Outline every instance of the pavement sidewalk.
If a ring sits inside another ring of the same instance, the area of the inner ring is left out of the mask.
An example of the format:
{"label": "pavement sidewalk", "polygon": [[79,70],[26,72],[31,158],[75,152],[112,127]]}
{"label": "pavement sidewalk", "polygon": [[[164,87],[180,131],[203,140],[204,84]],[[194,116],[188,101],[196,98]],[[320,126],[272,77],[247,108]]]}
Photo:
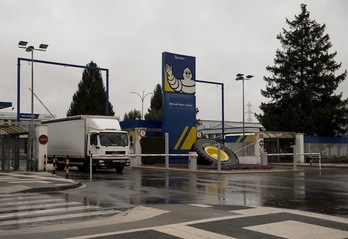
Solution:
{"label": "pavement sidewalk", "polygon": [[25,171],[8,171],[6,172],[0,172],[0,194],[22,193],[25,192],[39,192],[56,191],[70,189],[79,187],[82,184],[71,179],[63,178],[54,174],[47,172]]}

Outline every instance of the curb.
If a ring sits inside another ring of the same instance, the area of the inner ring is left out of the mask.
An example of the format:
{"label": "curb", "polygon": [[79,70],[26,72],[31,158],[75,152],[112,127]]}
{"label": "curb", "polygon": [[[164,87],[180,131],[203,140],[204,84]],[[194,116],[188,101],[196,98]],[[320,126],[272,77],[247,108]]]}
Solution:
{"label": "curb", "polygon": [[163,167],[147,166],[133,166],[130,168],[139,169],[151,170],[170,171],[186,172],[201,173],[222,174],[242,174],[263,173],[274,173],[281,172],[298,171],[298,169],[262,169],[243,169],[225,170],[221,170],[221,172],[216,171],[218,170],[201,169],[193,170],[182,168],[176,168],[172,167],[167,169]]}
{"label": "curb", "polygon": [[17,193],[31,193],[46,192],[50,192],[66,190],[78,188],[82,186],[83,185],[80,181],[79,183],[77,183],[69,185],[56,186],[49,187],[33,188],[20,191],[16,192]]}

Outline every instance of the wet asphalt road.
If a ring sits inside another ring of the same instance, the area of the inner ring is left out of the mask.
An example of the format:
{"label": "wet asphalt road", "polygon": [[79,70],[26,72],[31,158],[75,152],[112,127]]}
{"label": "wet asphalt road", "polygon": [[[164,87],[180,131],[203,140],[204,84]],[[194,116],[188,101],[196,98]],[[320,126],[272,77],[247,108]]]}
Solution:
{"label": "wet asphalt road", "polygon": [[[120,209],[130,208],[135,205],[170,204],[188,204],[192,203],[201,204],[230,205],[257,206],[267,206],[301,210],[339,216],[348,217],[348,169],[328,168],[320,171],[316,168],[299,168],[299,171],[236,174],[215,174],[139,169],[126,168],[122,174],[118,174],[113,170],[102,170],[93,174],[93,179],[89,180],[89,173],[71,169],[69,177],[85,184],[86,187],[75,190],[69,190],[63,193],[71,197],[83,197],[84,201],[91,201],[95,204],[109,206]],[[58,175],[64,176],[65,172],[57,172]]]}

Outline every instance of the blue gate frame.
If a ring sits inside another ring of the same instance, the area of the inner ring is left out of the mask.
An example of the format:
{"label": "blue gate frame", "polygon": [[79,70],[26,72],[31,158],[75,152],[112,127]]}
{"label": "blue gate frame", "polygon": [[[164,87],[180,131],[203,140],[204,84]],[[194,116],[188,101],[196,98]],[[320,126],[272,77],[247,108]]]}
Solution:
{"label": "blue gate frame", "polygon": [[106,114],[108,117],[109,113],[109,69],[96,67],[91,67],[80,65],[71,64],[58,62],[54,62],[39,60],[24,58],[19,58],[21,57],[17,58],[17,122],[20,122],[20,62],[23,61],[33,62],[45,64],[57,65],[67,67],[81,68],[88,69],[104,71],[106,72]]}

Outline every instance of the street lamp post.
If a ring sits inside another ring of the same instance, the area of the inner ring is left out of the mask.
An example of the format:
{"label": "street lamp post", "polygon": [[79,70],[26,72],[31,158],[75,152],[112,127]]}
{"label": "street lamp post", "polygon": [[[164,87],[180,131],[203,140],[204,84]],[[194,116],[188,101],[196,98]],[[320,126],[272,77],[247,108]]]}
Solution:
{"label": "street lamp post", "polygon": [[30,138],[29,145],[30,143],[29,151],[29,155],[31,159],[31,160],[35,160],[34,142],[35,137],[34,136],[34,126],[35,128],[34,121],[34,74],[33,61],[34,63],[33,57],[33,53],[35,50],[40,51],[46,51],[46,50],[48,46],[47,44],[41,44],[40,43],[39,48],[34,48],[34,46],[27,46],[28,42],[24,41],[21,41],[18,43],[18,47],[24,49],[28,52],[31,52],[31,115],[30,134]]}
{"label": "street lamp post", "polygon": [[252,75],[248,75],[245,77],[244,78],[244,74],[242,74],[238,73],[236,76],[236,81],[242,80],[242,109],[243,115],[242,113],[243,119],[243,137],[245,134],[245,110],[244,106],[245,108],[244,97],[244,80],[249,80],[254,76]]}
{"label": "street lamp post", "polygon": [[135,94],[139,96],[142,102],[142,106],[141,119],[144,120],[143,111],[143,106],[144,100],[147,95],[153,94],[154,93],[149,93],[145,94],[144,90],[141,96],[139,93],[135,92],[131,92],[129,93]]}

